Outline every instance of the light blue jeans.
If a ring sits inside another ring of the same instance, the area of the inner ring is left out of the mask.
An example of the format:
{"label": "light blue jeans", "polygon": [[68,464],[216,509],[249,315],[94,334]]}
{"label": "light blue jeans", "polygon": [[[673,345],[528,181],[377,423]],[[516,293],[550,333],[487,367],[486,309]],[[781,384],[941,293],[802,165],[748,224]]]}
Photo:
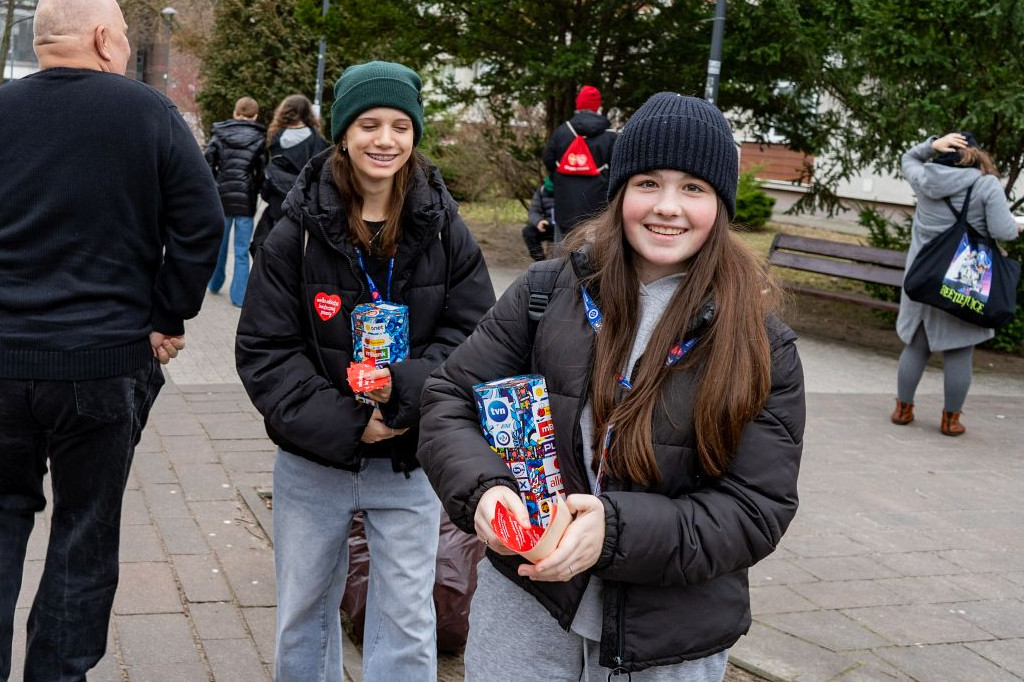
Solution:
{"label": "light blue jeans", "polygon": [[252,216],[226,216],[224,230],[217,263],[209,284],[209,290],[215,293],[219,292],[225,281],[229,237],[230,239],[232,223],[234,224],[234,263],[232,280],[229,292],[231,302],[237,307],[241,307],[243,302],[248,280],[250,266],[248,250],[252,235],[254,223]]}
{"label": "light blue jeans", "polygon": [[389,459],[364,460],[358,473],[328,468],[279,449],[275,463],[273,489],[273,520],[278,601],[275,682],[343,682],[340,607],[347,577],[349,528],[354,514],[362,509],[370,554],[370,567],[363,649],[363,677],[366,682],[431,682],[436,680],[436,618],[433,595],[441,506],[422,469],[413,470],[410,478],[393,471]]}

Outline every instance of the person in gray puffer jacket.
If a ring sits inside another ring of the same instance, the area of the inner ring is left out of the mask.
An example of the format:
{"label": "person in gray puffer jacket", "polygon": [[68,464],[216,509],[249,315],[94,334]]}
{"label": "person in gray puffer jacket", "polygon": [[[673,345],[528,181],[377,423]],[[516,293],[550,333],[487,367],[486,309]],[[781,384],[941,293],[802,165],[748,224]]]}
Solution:
{"label": "person in gray puffer jacket", "polygon": [[[912,236],[906,266],[908,271],[923,246],[950,228],[956,219],[946,202],[946,198],[966,212],[967,222],[984,236],[999,240],[1013,240],[1019,235],[1019,228],[1011,213],[994,163],[968,131],[950,133],[942,137],[933,136],[909,150],[902,157],[903,174],[917,195],[917,206],[913,217]],[[973,347],[993,337],[995,331],[959,319],[937,308],[910,299],[902,292],[896,328],[899,337],[906,345],[899,360],[896,406],[891,416],[893,423],[904,426],[914,420],[914,396],[931,352],[942,352],[944,364],[944,405],[940,430],[946,436],[960,436],[967,430],[959,421],[972,376]],[[962,206],[970,188],[970,205]]]}

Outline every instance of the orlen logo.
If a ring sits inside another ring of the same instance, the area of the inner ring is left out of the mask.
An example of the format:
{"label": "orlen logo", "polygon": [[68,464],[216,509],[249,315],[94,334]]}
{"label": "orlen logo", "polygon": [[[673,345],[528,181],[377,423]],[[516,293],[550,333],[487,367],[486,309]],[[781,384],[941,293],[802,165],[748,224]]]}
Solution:
{"label": "orlen logo", "polygon": [[489,418],[496,422],[503,422],[509,417],[509,410],[506,404],[500,401],[491,401],[488,406],[487,411]]}

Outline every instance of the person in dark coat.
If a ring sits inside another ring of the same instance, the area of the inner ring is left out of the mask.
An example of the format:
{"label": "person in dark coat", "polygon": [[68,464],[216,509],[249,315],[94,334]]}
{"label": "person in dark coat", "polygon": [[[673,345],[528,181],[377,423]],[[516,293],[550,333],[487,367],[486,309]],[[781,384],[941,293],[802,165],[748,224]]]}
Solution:
{"label": "person in dark coat", "polygon": [[[556,230],[555,241],[559,241],[570,233],[578,223],[598,213],[605,206],[608,184],[608,167],[616,137],[608,118],[601,113],[601,94],[597,88],[587,85],[581,88],[576,100],[576,112],[572,118],[558,127],[547,142],[542,158],[554,185]],[[579,175],[562,173],[560,167],[564,154],[577,135],[584,137],[598,171],[597,175]]]}
{"label": "person in dark coat", "polygon": [[[161,368],[185,348],[185,321],[199,312],[220,241],[224,220],[215,184],[198,144],[174,104],[156,89],[124,75],[132,58],[127,25],[116,0],[39,0],[34,16],[34,45],[41,71],[0,86],[0,483],[0,680],[84,680],[106,653],[110,615],[118,585],[123,499],[137,445],[164,380]],[[24,666],[11,664],[19,595],[32,605],[18,639],[24,643]],[[34,525],[46,525],[32,554],[46,557],[23,584],[26,553]]]}
{"label": "person in dark coat", "polygon": [[554,216],[555,204],[554,200],[553,183],[550,178],[545,178],[532,197],[528,212],[528,224],[523,228],[522,235],[530,256],[535,261],[540,261],[546,258],[543,245],[545,241],[553,242],[555,229]]}
{"label": "person in dark coat", "polygon": [[[902,156],[902,171],[917,197],[906,267],[910,268],[922,247],[951,227],[956,219],[946,203],[946,198],[966,213],[968,223],[983,236],[1001,240],[1017,239],[1020,227],[1014,221],[994,163],[970,133],[957,131],[940,137],[933,136],[909,150]],[[934,351],[943,353],[944,402],[939,431],[946,436],[960,436],[967,430],[959,420],[972,378],[972,359],[974,346],[994,337],[994,330],[971,324],[935,307],[915,301],[902,292],[896,327],[897,333],[906,346],[901,354],[898,368],[896,405],[890,420],[897,425],[906,425],[914,420],[914,397],[929,357]],[[973,187],[970,205],[963,205],[969,189]]]}
{"label": "person in dark coat", "polygon": [[234,266],[229,294],[233,305],[240,307],[244,298],[250,266],[248,247],[252,235],[258,195],[263,178],[265,127],[256,121],[259,112],[257,103],[252,97],[242,97],[236,103],[232,120],[215,123],[205,151],[205,157],[216,179],[225,217],[222,242],[216,267],[209,284],[210,291],[218,294],[225,280],[229,241],[234,225]]}
{"label": "person in dark coat", "polygon": [[[409,68],[385,61],[348,67],[336,83],[332,117],[333,148],[314,157],[303,170],[284,203],[284,215],[258,251],[237,332],[236,357],[239,377],[263,418],[269,437],[279,446],[274,469],[274,542],[277,585],[277,643],[274,678],[280,682],[318,680],[342,682],[341,633],[338,612],[346,583],[348,535],[353,515],[362,510],[371,559],[363,654],[364,678],[369,682],[436,679],[435,613],[432,597],[441,507],[415,457],[420,417],[420,396],[426,378],[469,334],[495,299],[485,261],[437,170],[414,149],[422,134],[421,79]],[[345,374],[354,357],[352,314],[356,305],[387,302],[409,306],[409,358],[369,373],[389,383],[366,394],[376,405],[357,401]]]}
{"label": "person in dark coat", "polygon": [[[608,678],[619,674],[643,681],[721,681],[729,648],[751,625],[747,569],[773,552],[797,511],[797,482],[805,420],[804,383],[794,333],[772,314],[780,293],[764,263],[728,229],[734,214],[739,165],[729,124],[713,104],[669,92],[650,98],[627,123],[612,155],[608,208],[566,243],[571,256],[535,264],[507,291],[474,332],[428,380],[424,391],[418,456],[453,523],[488,546],[471,607],[465,665],[467,682],[527,682]],[[575,515],[553,553],[533,565],[501,544],[491,525],[499,501],[527,524],[528,514],[511,471],[484,438],[474,404],[473,385],[529,372],[545,376],[567,511]],[[546,309],[531,334],[531,280],[549,271],[558,275]]]}
{"label": "person in dark coat", "polygon": [[330,145],[320,134],[318,121],[308,98],[300,94],[293,94],[283,99],[275,110],[273,118],[267,130],[266,139],[269,157],[265,168],[261,196],[267,204],[256,226],[250,245],[250,254],[254,257],[271,229],[283,215],[283,203],[288,192],[294,184],[301,170],[309,160]]}

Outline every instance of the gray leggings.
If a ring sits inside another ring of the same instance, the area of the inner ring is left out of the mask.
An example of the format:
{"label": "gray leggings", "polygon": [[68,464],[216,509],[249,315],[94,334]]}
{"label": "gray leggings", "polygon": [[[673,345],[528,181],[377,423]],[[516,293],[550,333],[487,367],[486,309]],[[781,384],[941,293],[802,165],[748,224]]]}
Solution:
{"label": "gray leggings", "polygon": [[[944,409],[948,412],[961,412],[972,378],[972,367],[973,345],[961,348],[943,351],[944,385]],[[919,383],[931,353],[923,324],[915,332],[910,344],[906,345],[900,356],[897,381],[897,390],[899,401],[912,403]]]}
{"label": "gray leggings", "polygon": [[[566,633],[535,598],[503,576],[484,558],[478,565],[478,584],[471,603],[469,636],[464,655],[466,682],[603,682],[629,679],[633,682],[722,682],[726,670],[728,650],[699,659],[650,668],[624,676],[608,677],[612,671],[599,665],[599,642],[587,639],[571,631]],[[692,614],[681,613],[680,618],[700,617]]]}

